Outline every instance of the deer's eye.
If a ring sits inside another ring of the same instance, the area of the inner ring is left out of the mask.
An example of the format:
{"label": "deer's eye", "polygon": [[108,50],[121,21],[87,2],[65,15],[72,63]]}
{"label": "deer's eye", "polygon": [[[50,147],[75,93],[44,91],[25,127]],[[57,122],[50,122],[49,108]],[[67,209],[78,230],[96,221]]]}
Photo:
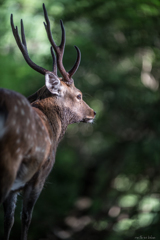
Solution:
{"label": "deer's eye", "polygon": [[82,98],[81,94],[78,94],[77,97],[78,100],[81,100]]}

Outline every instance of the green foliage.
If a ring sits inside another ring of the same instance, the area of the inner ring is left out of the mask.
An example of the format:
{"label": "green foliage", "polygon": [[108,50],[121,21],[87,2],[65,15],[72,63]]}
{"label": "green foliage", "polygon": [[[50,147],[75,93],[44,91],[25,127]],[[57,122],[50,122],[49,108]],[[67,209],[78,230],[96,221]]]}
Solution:
{"label": "green foliage", "polygon": [[[97,113],[94,125],[76,124],[69,126],[66,134],[58,149],[55,166],[37,203],[33,214],[33,218],[29,235],[30,239],[44,239],[101,240],[126,240],[141,236],[152,236],[156,239],[160,238],[159,228],[160,220],[159,216],[160,206],[160,172],[159,168],[160,156],[160,113],[159,109],[160,103],[159,85],[160,77],[160,0],[107,0],[78,1],[72,0],[45,1],[50,18],[54,40],[59,44],[61,35],[59,21],[63,19],[66,32],[66,46],[64,60],[65,67],[68,71],[74,62],[77,54],[72,46],[76,45],[81,49],[82,57],[80,68],[74,77],[76,86],[82,90],[84,99]],[[26,96],[30,95],[44,84],[44,78],[30,68],[23,59],[13,37],[9,22],[10,14],[13,13],[15,25],[20,29],[19,20],[23,18],[29,54],[33,61],[47,69],[52,69],[52,62],[50,52],[50,46],[43,25],[42,1],[34,0],[7,0],[0,2],[0,71],[1,75],[0,86],[20,92]],[[19,225],[18,211],[20,207],[20,202],[16,214],[16,223],[12,233],[12,239],[17,239],[20,230]],[[2,236],[2,227],[3,217],[1,208],[0,217],[0,236]],[[91,202],[87,205],[87,198]]]}

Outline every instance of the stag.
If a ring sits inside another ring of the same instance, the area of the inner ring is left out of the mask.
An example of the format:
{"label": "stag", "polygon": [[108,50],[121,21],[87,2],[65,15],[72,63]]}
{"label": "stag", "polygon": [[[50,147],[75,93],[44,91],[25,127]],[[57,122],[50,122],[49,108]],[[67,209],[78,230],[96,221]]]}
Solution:
{"label": "stag", "polygon": [[[63,66],[63,57],[65,45],[65,32],[63,22],[60,21],[62,33],[61,43],[58,47],[53,40],[48,16],[44,3],[43,5],[45,21],[44,25],[51,45],[51,53],[53,60],[53,71],[49,71],[35,64],[29,57],[27,47],[24,30],[23,22],[21,19],[21,39],[18,32],[18,28],[14,26],[13,17],[11,13],[11,25],[14,37],[19,48],[22,53],[24,58],[30,67],[45,76],[45,85],[32,95],[27,98],[16,92],[5,89],[0,89],[0,201],[3,205],[4,211],[4,239],[9,240],[10,232],[14,222],[14,213],[16,205],[17,195],[19,191],[23,191],[22,225],[21,234],[21,240],[26,240],[34,206],[40,194],[46,179],[54,164],[57,147],[65,132],[68,125],[79,122],[92,123],[96,113],[82,99],[82,94],[80,90],[75,87],[72,77],[77,70],[80,63],[81,55],[80,50],[75,46],[77,53],[77,58],[75,64],[68,73]],[[57,72],[57,66],[62,76],[58,77]]]}

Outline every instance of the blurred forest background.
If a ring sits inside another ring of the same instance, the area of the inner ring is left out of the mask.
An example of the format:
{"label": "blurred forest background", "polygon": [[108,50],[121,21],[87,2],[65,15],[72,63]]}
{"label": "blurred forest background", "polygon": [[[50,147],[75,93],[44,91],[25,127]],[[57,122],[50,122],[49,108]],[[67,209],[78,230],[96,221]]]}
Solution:
{"label": "blurred forest background", "polygon": [[[44,19],[43,15],[42,4],[44,2],[48,11],[54,39],[59,45],[61,34],[59,19],[63,20],[66,32],[66,46],[64,58],[64,65],[68,71],[75,61],[76,52],[73,46],[76,45],[81,49],[82,57],[81,65],[74,77],[75,84],[84,94],[84,99],[97,113],[95,123],[91,125],[82,123],[70,125],[58,149],[55,166],[47,181],[40,197],[34,209],[32,221],[29,233],[29,240],[59,240],[63,239],[74,240],[114,240],[145,239],[160,239],[160,145],[160,24],[160,0],[154,0],[51,0],[0,0],[0,86],[17,91],[27,96],[33,93],[44,84],[44,77],[31,69],[24,60],[12,34],[10,23],[10,14],[14,13],[14,23],[20,28],[20,19],[23,18],[29,54],[33,61],[44,68],[52,69],[52,61],[50,51],[50,45],[43,24]],[[20,195],[15,216],[15,224],[12,230],[11,239],[16,240],[20,238],[20,215],[22,199]],[[1,206],[0,211],[0,240],[3,235],[3,214]]]}

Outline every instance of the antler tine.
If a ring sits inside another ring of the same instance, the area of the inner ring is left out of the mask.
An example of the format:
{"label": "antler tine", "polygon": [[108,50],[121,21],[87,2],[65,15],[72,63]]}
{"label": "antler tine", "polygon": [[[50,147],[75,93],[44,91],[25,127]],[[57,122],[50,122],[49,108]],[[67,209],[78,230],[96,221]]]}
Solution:
{"label": "antler tine", "polygon": [[54,49],[57,47],[57,46],[54,41],[52,37],[52,36],[50,28],[50,23],[47,13],[44,2],[43,5],[44,16],[46,21],[46,24],[44,21],[44,25],[49,39],[51,43],[52,41],[52,45]]}
{"label": "antler tine", "polygon": [[12,30],[14,36],[18,46],[22,53],[25,59],[29,66],[38,72],[44,75],[47,71],[47,70],[37,65],[33,62],[32,61],[29,56],[28,53],[25,37],[24,30],[23,21],[21,18],[21,35],[22,41],[21,43],[20,37],[18,32],[18,28],[16,25],[16,28],[15,28],[13,20],[13,14],[11,14],[11,18],[10,18]]}
{"label": "antler tine", "polygon": [[61,48],[64,54],[65,42],[65,31],[64,27],[63,22],[64,21],[60,20],[61,29],[62,31],[61,44],[59,46],[60,50]]}
{"label": "antler tine", "polygon": [[74,46],[77,52],[77,58],[75,63],[71,70],[67,73],[69,73],[69,77],[71,78],[77,70],[79,66],[81,59],[81,53],[78,47],[76,46]]}
{"label": "antler tine", "polygon": [[53,72],[56,76],[57,74],[57,66],[56,57],[53,50],[53,48],[51,45],[51,49],[50,47],[53,61]]}
{"label": "antler tine", "polygon": [[24,28],[23,21],[21,18],[21,36],[22,42],[25,47],[25,49],[28,53],[27,46],[25,37]]}

